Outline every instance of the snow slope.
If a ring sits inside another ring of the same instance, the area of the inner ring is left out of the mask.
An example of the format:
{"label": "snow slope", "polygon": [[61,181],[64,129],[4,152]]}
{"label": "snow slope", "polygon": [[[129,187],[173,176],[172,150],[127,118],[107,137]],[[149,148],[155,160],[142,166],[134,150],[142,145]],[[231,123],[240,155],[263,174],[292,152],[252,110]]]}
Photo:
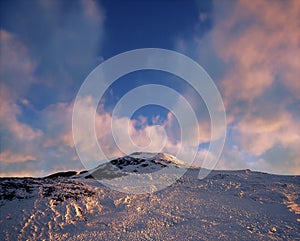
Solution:
{"label": "snow slope", "polygon": [[[129,195],[112,190],[90,177],[89,173],[65,172],[55,174],[45,178],[0,178],[0,234],[1,240],[300,240],[300,184],[300,176],[282,176],[256,172],[248,170],[236,171],[214,171],[204,180],[197,179],[199,169],[191,168],[186,174],[170,187],[155,193],[139,195]],[[110,176],[121,168],[123,172],[136,172],[146,173],[172,165],[180,168],[182,163],[167,154],[159,154],[133,153],[132,155],[112,160],[110,164],[102,164],[92,171],[115,169],[109,173],[109,178],[122,178],[122,176]]]}

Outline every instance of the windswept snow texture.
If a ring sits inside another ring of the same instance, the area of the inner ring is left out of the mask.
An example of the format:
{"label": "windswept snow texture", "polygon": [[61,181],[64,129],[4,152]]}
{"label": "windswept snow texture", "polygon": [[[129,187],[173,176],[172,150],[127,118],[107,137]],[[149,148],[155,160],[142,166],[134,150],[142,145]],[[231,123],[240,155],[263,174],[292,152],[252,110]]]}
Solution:
{"label": "windswept snow texture", "polygon": [[[199,169],[191,168],[186,174],[170,187],[155,193],[139,195],[129,195],[112,190],[92,178],[87,178],[89,173],[63,172],[44,178],[0,178],[0,234],[1,240],[172,240],[300,240],[300,176],[281,176],[249,171],[214,171],[204,180],[197,179]],[[165,168],[161,164],[181,166],[176,161],[166,156],[145,157],[144,155],[133,154],[127,157],[111,160],[111,167],[118,168],[122,167],[127,172],[136,170],[145,173],[150,172],[157,167]],[[117,176],[108,178],[123,178],[123,175]]]}

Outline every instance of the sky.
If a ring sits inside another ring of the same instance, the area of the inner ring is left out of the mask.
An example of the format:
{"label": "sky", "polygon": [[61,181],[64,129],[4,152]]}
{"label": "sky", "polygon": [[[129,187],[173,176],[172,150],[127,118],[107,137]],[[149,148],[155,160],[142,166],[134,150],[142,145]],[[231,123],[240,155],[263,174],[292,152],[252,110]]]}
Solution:
{"label": "sky", "polygon": [[[227,135],[223,151],[216,168],[225,170],[248,169],[279,174],[300,174],[300,12],[300,0],[251,1],[219,0],[214,1],[146,0],[90,0],[27,0],[0,0],[0,176],[43,176],[57,171],[85,169],[75,150],[72,132],[72,115],[74,102],[79,88],[91,71],[109,58],[126,51],[142,48],[163,48],[179,52],[191,58],[202,66],[211,77],[218,88],[225,106],[227,119]],[[117,103],[128,91],[146,84],[160,84],[174,89],[188,101],[196,113],[200,135],[196,138],[198,151],[196,161],[199,165],[208,151],[211,129],[209,116],[205,103],[192,87],[173,74],[152,70],[144,70],[128,74],[115,81],[106,91],[97,108],[95,128],[99,144],[109,158],[124,154],[116,145],[110,129],[113,110]],[[147,105],[130,116],[118,116],[117,123],[121,128],[129,123],[129,133],[134,143],[140,146],[148,145],[152,141],[151,151],[163,151],[174,155],[180,146],[180,125],[170,110],[156,105]],[[167,138],[162,149],[161,144],[162,138]],[[188,132],[196,133],[192,128]]]}

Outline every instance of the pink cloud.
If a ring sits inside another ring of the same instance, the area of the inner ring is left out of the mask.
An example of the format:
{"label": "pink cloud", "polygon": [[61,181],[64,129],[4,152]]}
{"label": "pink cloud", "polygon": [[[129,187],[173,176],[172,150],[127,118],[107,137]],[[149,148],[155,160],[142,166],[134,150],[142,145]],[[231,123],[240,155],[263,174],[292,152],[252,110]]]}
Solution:
{"label": "pink cloud", "polygon": [[31,57],[29,52],[25,45],[19,41],[17,37],[11,33],[7,31],[0,29],[0,53],[1,51],[0,60],[0,75],[1,81],[3,85],[5,84],[8,89],[5,90],[12,96],[10,97],[18,98],[25,92],[32,83],[36,82],[36,80],[33,76],[33,74],[37,65],[33,58]]}
{"label": "pink cloud", "polygon": [[41,114],[45,123],[46,127],[47,135],[43,144],[45,148],[50,147],[68,147],[73,148],[74,146],[73,138],[71,133],[72,129],[71,122],[72,124],[72,112],[73,108],[72,104],[64,103],[58,103],[49,106],[44,109]]}
{"label": "pink cloud", "polygon": [[81,0],[80,2],[82,6],[84,14],[89,17],[92,21],[101,22],[103,21],[104,17],[104,15],[101,10],[103,10],[97,6],[97,2],[96,1],[88,0]]}
{"label": "pink cloud", "polygon": [[300,59],[299,54],[300,50],[299,41],[300,37],[299,28],[300,2],[296,0],[287,2],[277,1],[250,1],[238,1],[232,12],[226,18],[217,23],[216,27],[212,33],[214,44],[218,54],[228,63],[232,63],[233,67],[226,75],[223,82],[223,86],[226,102],[230,102],[236,99],[248,100],[252,100],[261,95],[268,88],[272,85],[278,75],[283,83],[294,95],[299,97],[300,89],[298,82],[298,78],[300,74]]}
{"label": "pink cloud", "polygon": [[8,150],[6,150],[0,153],[0,161],[3,162],[9,163],[24,162],[31,160],[36,160],[36,157],[32,155],[21,154],[19,153],[14,153]]}
{"label": "pink cloud", "polygon": [[[290,98],[300,98],[300,88],[299,82],[300,70],[300,47],[299,43],[300,37],[299,27],[300,13],[300,2],[296,0],[287,2],[277,1],[238,1],[226,18],[219,19],[212,33],[213,45],[219,56],[232,67],[227,69],[221,83],[222,91],[227,109],[229,113],[229,122],[238,122],[234,128],[237,132],[236,141],[242,150],[251,155],[259,156],[278,146],[289,148],[299,162],[300,153],[294,147],[299,146],[300,142],[298,130],[300,129],[298,122],[290,112],[285,109],[284,104],[287,100],[278,99],[279,104],[276,115],[272,118],[258,113],[264,113],[263,108],[269,108],[259,103],[258,98],[264,98],[265,91],[274,86],[276,81],[280,81],[291,94]],[[240,100],[246,101],[248,108],[244,109],[236,103]],[[262,167],[267,165],[261,159],[260,163]],[[275,166],[269,165],[269,169],[274,170]],[[288,162],[293,160],[284,160]]]}
{"label": "pink cloud", "polygon": [[32,127],[19,121],[17,116],[21,114],[20,107],[15,103],[19,98],[22,103],[26,103],[27,100],[21,98],[24,91],[28,88],[30,84],[34,82],[33,73],[36,67],[36,63],[31,58],[26,47],[12,34],[4,30],[0,30],[0,72],[1,83],[0,86],[0,119],[1,127],[12,134],[16,139],[23,141],[30,141],[42,137],[43,133],[41,130],[32,128]]}
{"label": "pink cloud", "polygon": [[[227,121],[229,125],[230,140],[224,151],[224,157],[219,161],[218,169],[235,169],[248,168],[280,173],[280,168],[287,173],[295,173],[295,169],[299,172],[300,154],[298,146],[300,145],[298,111],[292,107],[300,97],[300,87],[299,83],[300,69],[300,33],[299,29],[300,15],[300,2],[296,0],[286,1],[256,1],[237,1],[231,2],[215,1],[213,14],[214,22],[213,28],[203,36],[199,37],[197,33],[190,39],[179,39],[177,47],[184,52],[188,52],[191,41],[198,46],[198,62],[207,68],[210,73],[215,75],[227,110]],[[286,155],[281,162],[270,159],[268,153],[277,148],[283,148]],[[204,135],[208,139],[208,132]],[[204,132],[208,129],[206,125]]]}
{"label": "pink cloud", "polygon": [[19,106],[14,103],[13,102],[8,94],[9,94],[6,87],[2,85],[0,85],[0,118],[1,128],[4,130],[8,131],[13,134],[14,137],[20,140],[27,141],[31,141],[38,138],[42,137],[43,133],[41,130],[32,128],[32,127],[17,120],[17,116],[22,113],[19,107]]}
{"label": "pink cloud", "polygon": [[284,147],[291,147],[296,146],[300,144],[300,133],[295,130],[300,130],[300,124],[295,120],[294,120],[290,114],[286,112],[285,113],[281,112],[283,113],[278,114],[276,118],[269,119],[260,117],[259,116],[249,115],[239,122],[236,127],[240,134],[239,139],[241,147],[249,153],[258,156],[264,153],[273,147],[278,144]]}
{"label": "pink cloud", "polygon": [[26,170],[20,170],[5,172],[5,170],[1,171],[0,172],[0,176],[3,177],[36,177],[43,177],[47,175],[49,175],[49,173],[42,170],[30,170],[29,168]]}
{"label": "pink cloud", "polygon": [[238,148],[240,147],[236,146],[232,146],[234,147],[230,150],[226,150],[216,167],[216,169],[220,170],[224,170],[229,169],[234,170],[249,169],[257,171],[268,171],[273,169],[273,173],[274,171],[274,165],[271,164],[273,163],[267,162],[261,158],[257,160],[250,162],[246,160],[244,153],[244,151]]}
{"label": "pink cloud", "polygon": [[[137,120],[132,120],[127,117],[114,117],[114,126],[117,136],[113,136],[111,123],[112,119],[111,115],[102,109],[96,113],[95,120],[95,127],[97,139],[100,146],[106,157],[111,158],[123,155],[123,152],[128,153],[134,152],[138,150],[153,152],[167,152],[176,155],[179,149],[183,147],[183,151],[188,157],[192,147],[187,144],[183,145],[180,141],[174,141],[172,134],[173,127],[169,127],[173,124],[174,119],[173,115],[169,113],[167,119],[160,125],[148,125],[146,117],[141,117]],[[45,138],[45,147],[54,146],[63,148],[67,146],[74,148],[73,137],[71,126],[73,104],[59,103],[44,110],[44,115],[52,121],[48,123],[47,131],[54,134]],[[94,135],[93,129],[85,128],[81,128],[78,135],[80,141],[79,146],[88,153],[87,158],[94,161],[98,146],[93,146],[90,140],[90,136]],[[91,104],[93,102],[91,98],[87,98],[78,102],[79,111],[81,118],[81,127],[89,125],[86,119],[94,113]],[[97,160],[103,160],[105,157],[97,156]],[[117,142],[122,145],[118,147]],[[137,127],[137,123],[142,124]]]}
{"label": "pink cloud", "polygon": [[[66,87],[66,91],[56,88],[64,96],[70,93],[69,87],[75,83],[74,77],[84,69],[89,69],[94,62],[96,50],[101,42],[104,16],[101,8],[93,1],[78,1],[79,5],[72,6],[68,12],[63,11],[64,7],[61,1],[51,1],[43,0],[31,2],[28,6],[26,21],[12,21],[14,15],[5,17],[12,25],[10,29],[15,33],[0,29],[0,105],[1,157],[6,163],[20,162],[24,168],[29,168],[27,172],[36,173],[42,173],[44,168],[50,169],[58,166],[62,168],[68,166],[68,161],[76,159],[71,129],[72,105],[68,103],[59,103],[38,111],[30,101],[31,97],[42,104],[47,104],[48,98],[42,99],[45,89],[41,88],[43,93],[33,93],[35,88],[32,84],[38,83],[38,89],[40,86],[53,88],[59,87]],[[28,113],[36,113],[36,123],[29,123],[24,121]],[[30,170],[30,162],[26,163],[27,159],[37,160],[39,170]],[[13,172],[21,165],[1,165]],[[87,47],[81,52],[82,41],[88,41]],[[23,32],[24,26],[31,26],[29,32]],[[57,102],[61,97],[59,93],[52,99]],[[47,44],[40,42],[41,33]],[[71,42],[71,47],[67,44],[72,37],[77,36]],[[44,32],[40,26],[45,26],[48,31]],[[23,108],[30,111],[23,113]],[[38,128],[33,127],[37,123]],[[26,173],[20,169],[20,173]],[[40,20],[38,25],[36,19]],[[52,70],[44,70],[50,68]]]}

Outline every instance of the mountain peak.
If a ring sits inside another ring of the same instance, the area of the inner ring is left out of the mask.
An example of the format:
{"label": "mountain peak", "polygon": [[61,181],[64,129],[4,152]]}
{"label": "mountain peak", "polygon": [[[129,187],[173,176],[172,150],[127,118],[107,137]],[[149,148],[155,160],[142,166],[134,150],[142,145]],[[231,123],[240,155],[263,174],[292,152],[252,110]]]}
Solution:
{"label": "mountain peak", "polygon": [[[159,159],[166,160],[173,162],[179,165],[183,165],[184,163],[184,162],[178,159],[174,156],[170,154],[161,152],[142,152],[135,152],[128,155],[129,157],[138,158],[150,159],[153,158]],[[128,156],[123,156],[126,157]]]}
{"label": "mountain peak", "polygon": [[128,155],[121,157],[113,159],[107,163],[102,164],[98,166],[94,169],[89,172],[91,174],[86,176],[87,178],[106,179],[111,179],[122,176],[127,175],[130,173],[142,174],[143,173],[150,173],[158,171],[164,168],[179,168],[184,166],[184,162],[178,160],[175,156],[165,153],[140,152],[135,152]]}

